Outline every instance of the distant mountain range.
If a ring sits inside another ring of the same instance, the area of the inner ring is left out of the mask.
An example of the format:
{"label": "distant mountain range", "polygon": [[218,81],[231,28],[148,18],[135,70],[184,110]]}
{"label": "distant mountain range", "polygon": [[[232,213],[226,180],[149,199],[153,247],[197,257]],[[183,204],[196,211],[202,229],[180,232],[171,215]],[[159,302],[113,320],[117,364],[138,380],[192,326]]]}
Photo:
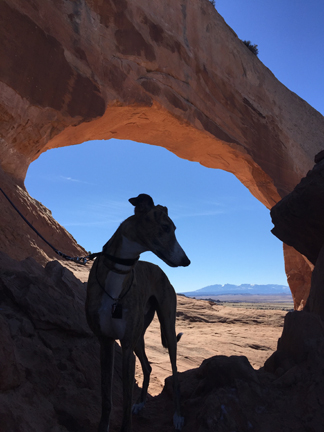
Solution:
{"label": "distant mountain range", "polygon": [[279,295],[292,294],[288,286],[272,284],[265,285],[247,284],[236,285],[228,284],[223,285],[216,284],[199,289],[195,291],[180,293],[188,297],[205,296],[230,295]]}

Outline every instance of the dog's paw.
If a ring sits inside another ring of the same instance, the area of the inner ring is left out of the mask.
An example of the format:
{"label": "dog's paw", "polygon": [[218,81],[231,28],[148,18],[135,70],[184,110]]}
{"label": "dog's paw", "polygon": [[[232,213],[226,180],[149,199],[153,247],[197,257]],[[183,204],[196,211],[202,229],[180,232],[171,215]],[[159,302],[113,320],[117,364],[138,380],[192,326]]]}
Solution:
{"label": "dog's paw", "polygon": [[176,431],[181,431],[184,425],[184,417],[180,416],[179,414],[175,413],[173,417],[173,423]]}
{"label": "dog's paw", "polygon": [[140,402],[142,403],[137,403],[133,405],[132,409],[132,413],[135,414],[139,414],[142,409],[144,408],[145,404],[145,402]]}

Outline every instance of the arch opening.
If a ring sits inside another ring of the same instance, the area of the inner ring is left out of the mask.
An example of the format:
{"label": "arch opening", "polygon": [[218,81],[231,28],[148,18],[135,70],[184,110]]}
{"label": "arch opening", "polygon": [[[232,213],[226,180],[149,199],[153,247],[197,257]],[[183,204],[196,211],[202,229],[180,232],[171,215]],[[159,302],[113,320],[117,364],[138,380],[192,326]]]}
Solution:
{"label": "arch opening", "polygon": [[193,263],[188,269],[171,269],[152,254],[143,256],[161,266],[170,278],[177,292],[187,292],[215,284],[277,284],[286,285],[281,244],[270,232],[272,226],[268,210],[250,194],[248,190],[230,173],[220,170],[207,168],[199,164],[182,159],[163,148],[130,141],[112,139],[108,141],[93,141],[74,146],[51,150],[43,154],[31,165],[26,178],[26,186],[29,193],[51,210],[55,219],[69,231],[81,246],[92,252],[98,251],[124,219],[134,212],[127,199],[144,192],[150,194],[155,202],[167,206],[171,217],[178,227],[177,236]]}

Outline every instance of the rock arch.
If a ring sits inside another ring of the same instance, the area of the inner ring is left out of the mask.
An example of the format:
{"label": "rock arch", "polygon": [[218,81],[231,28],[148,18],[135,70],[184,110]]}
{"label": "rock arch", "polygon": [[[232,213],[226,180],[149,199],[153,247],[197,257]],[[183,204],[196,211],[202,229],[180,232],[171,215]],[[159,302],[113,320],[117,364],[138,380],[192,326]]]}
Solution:
{"label": "rock arch", "polygon": [[[235,174],[257,199],[270,208],[291,190],[313,165],[313,158],[323,147],[324,117],[280,83],[255,55],[250,52],[207,0],[166,0],[162,2],[142,0],[82,0],[65,2],[4,0],[0,3],[1,63],[0,73],[1,159],[1,178],[10,195],[16,197],[21,207],[50,237],[55,235],[71,255],[81,249],[24,190],[23,183],[29,164],[43,152],[51,148],[81,143],[87,140],[116,138],[133,140],[166,147],[180,157],[199,162],[208,167],[224,169]],[[1,203],[5,209],[2,224],[2,248],[18,259],[35,252],[40,262],[53,253],[40,245],[37,239],[22,237],[20,250],[10,247],[24,230],[20,222],[12,220],[2,196]],[[285,262],[297,308],[305,294],[311,272],[302,257],[290,249]]]}

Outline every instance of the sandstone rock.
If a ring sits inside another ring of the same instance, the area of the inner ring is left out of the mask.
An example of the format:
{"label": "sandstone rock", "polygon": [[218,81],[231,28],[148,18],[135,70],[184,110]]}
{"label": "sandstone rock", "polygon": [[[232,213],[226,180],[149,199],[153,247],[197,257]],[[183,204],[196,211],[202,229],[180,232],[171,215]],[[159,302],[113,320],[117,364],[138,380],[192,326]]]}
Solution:
{"label": "sandstone rock", "polygon": [[58,255],[31,229],[13,207],[5,196],[6,195],[14,205],[35,229],[50,243],[56,248],[71,256],[86,256],[87,252],[80,246],[76,242],[72,236],[61,226],[53,218],[50,210],[29,195],[25,188],[20,186],[0,168],[0,186],[5,195],[0,191],[0,206],[1,210],[0,229],[0,250],[6,254],[17,260],[22,260],[28,257],[32,257],[40,263],[44,265],[51,259],[60,259]]}
{"label": "sandstone rock", "polygon": [[[5,0],[0,3],[1,70],[0,75],[0,134],[1,168],[11,178],[6,189],[28,219],[33,219],[46,238],[54,238],[67,255],[80,255],[80,248],[22,188],[28,165],[47,149],[81,143],[87,140],[116,138],[129,139],[165,147],[180,157],[234,173],[258,200],[269,208],[290,191],[311,166],[314,155],[322,149],[324,126],[323,117],[295,94],[282,85],[226,24],[208,0],[190,0],[183,4],[179,1],[111,0],[100,2],[96,0],[55,2],[48,0],[21,1]],[[40,262],[53,258],[52,252],[32,233],[22,236],[21,222],[11,214],[1,197],[6,216],[1,225],[1,248],[17,259],[33,256]]]}
{"label": "sandstone rock", "polygon": [[[313,158],[323,147],[324,118],[297,96],[282,85],[264,65],[243,44],[207,0],[163,1],[96,0],[55,2],[48,0],[2,0],[0,4],[0,118],[1,186],[28,220],[52,243],[71,256],[85,254],[70,235],[52,219],[49,211],[30,197],[23,184],[29,164],[47,149],[80,143],[92,139],[129,139],[165,147],[180,157],[234,173],[268,209],[290,192],[311,167]],[[100,405],[98,344],[86,326],[83,308],[85,286],[57,263],[50,263],[45,269],[30,258],[20,263],[0,254],[1,337],[0,359],[4,364],[0,377],[0,431],[32,432],[49,430],[55,432],[96,430]],[[223,431],[274,430],[323,432],[323,389],[322,359],[324,355],[320,317],[310,315],[291,315],[287,322],[271,372],[253,371],[242,357],[214,359],[205,363],[202,368],[181,375],[186,423],[184,431]],[[13,211],[4,196],[1,194],[0,248],[16,259],[33,257],[43,265],[54,257],[53,251],[38,238]],[[134,420],[134,430],[152,431],[157,423],[164,432],[172,430],[173,404],[166,390],[153,400],[145,414]],[[314,264],[323,245],[322,238],[315,239],[310,227],[310,240],[301,237],[302,253]],[[120,413],[120,352],[117,347],[117,355],[114,391],[116,402],[111,431],[118,430]],[[305,299],[305,292],[296,286],[296,298]],[[302,264],[293,274],[303,274]],[[321,283],[321,276],[316,276],[314,284]],[[313,223],[322,223],[316,214]],[[221,378],[218,369],[225,371]],[[288,236],[291,245],[294,236]]]}
{"label": "sandstone rock", "polygon": [[306,304],[309,295],[311,283],[312,273],[315,265],[311,264],[307,258],[302,255],[291,246],[284,243],[283,247],[285,263],[285,271],[287,276],[287,280],[292,293],[292,295],[294,302],[294,308],[297,310],[302,310]]}
{"label": "sandstone rock", "polygon": [[302,254],[307,257],[310,262],[315,265],[321,249],[324,243],[324,160],[321,160],[307,174],[295,188],[292,192],[285,197],[271,209],[271,215],[274,226],[272,233],[285,243],[293,247]]}
{"label": "sandstone rock", "polygon": [[[85,286],[58,262],[51,262],[44,268],[31,258],[18,262],[0,253],[0,420],[0,432],[33,432],[37,431],[70,432],[96,432],[100,414],[100,379],[98,342],[87,327],[84,316]],[[180,374],[183,413],[185,417],[184,432],[199,432],[212,431],[231,432],[235,430],[246,432],[253,430],[269,432],[278,431],[321,432],[324,420],[323,375],[322,371],[324,350],[323,324],[319,316],[302,311],[288,314],[277,351],[266,364],[266,368],[254,369],[244,355],[214,356],[202,362],[201,366]],[[177,324],[187,331],[179,343],[183,344],[194,326],[202,341],[204,334],[202,324],[213,327],[207,341],[217,340],[224,345],[224,340],[215,337],[215,331],[224,331],[223,339],[228,339],[235,326],[241,328],[241,340],[235,332],[226,349],[234,351],[239,348],[248,352],[253,339],[249,335],[257,329],[264,340],[266,333],[265,326],[279,326],[283,320],[279,311],[260,311],[259,318],[256,312],[231,308],[226,312],[218,305],[181,297],[179,301],[181,313]],[[133,419],[133,432],[173,431],[172,417],[174,408],[172,398],[172,381],[167,377],[164,389],[157,397],[149,397],[144,411]],[[121,351],[116,343],[116,354],[114,384],[114,407],[111,425],[111,432],[119,432],[122,405],[121,376]],[[202,350],[202,345],[189,346],[179,348],[185,360],[192,364],[193,350]],[[162,363],[156,349],[153,370]],[[155,341],[160,344],[160,330],[157,323],[155,330]],[[135,399],[140,390],[135,385]]]}
{"label": "sandstone rock", "polygon": [[318,257],[316,263],[312,276],[310,293],[304,310],[310,311],[321,316],[324,321],[324,245],[323,245]]}
{"label": "sandstone rock", "polygon": [[215,357],[207,359],[202,363],[198,371],[200,380],[199,386],[197,387],[193,396],[205,395],[211,391],[221,387],[235,385],[235,381],[239,379],[249,382],[258,382],[255,371],[251,366],[246,357],[230,356],[232,357],[216,356]]}
{"label": "sandstone rock", "polygon": [[[207,360],[208,368],[204,364],[199,368],[180,374],[180,382],[183,395],[183,411],[185,418],[184,432],[200,432],[213,431],[228,432],[237,431],[248,432],[252,430],[270,432],[274,431],[305,432],[309,430],[316,432],[321,432],[323,427],[323,404],[324,400],[321,395],[323,382],[322,370],[323,340],[321,339],[321,348],[310,351],[308,360],[301,361],[298,365],[290,364],[287,369],[282,371],[280,376],[267,372],[262,368],[255,372],[243,357],[216,357]],[[164,391],[150,402],[149,408],[151,416],[155,413],[158,406],[165,406],[168,410],[172,409],[168,397],[167,390],[171,383],[167,383]],[[145,425],[148,414],[143,414],[145,419],[135,419],[136,431],[140,431]],[[172,428],[161,418],[163,426],[162,430],[171,432]],[[209,381],[216,383],[221,381],[221,385],[209,386]],[[220,375],[225,371],[225,376]],[[235,372],[231,372],[232,367]]]}
{"label": "sandstone rock", "polygon": [[[168,0],[164,2],[139,0],[135,2],[108,0],[103,4],[96,1],[55,3],[37,0],[32,5],[14,0],[7,0],[1,3],[2,31],[2,107],[7,119],[3,145],[2,167],[16,179],[23,180],[28,164],[46,149],[76,143],[95,138],[131,138],[138,141],[164,146],[182,157],[198,161],[210,167],[222,168],[235,173],[261,201],[270,206],[292,188],[309,167],[314,156],[321,148],[324,126],[323,117],[297,96],[280,84],[266,67],[244,45],[207,0],[189,1],[186,5]],[[41,67],[37,60],[42,57]],[[28,117],[28,126],[23,126]]]}
{"label": "sandstone rock", "polygon": [[278,342],[277,350],[265,363],[265,368],[271,372],[275,372],[281,375],[293,366],[311,358],[313,356],[317,356],[320,348],[324,342],[324,325],[320,318],[315,314],[304,311],[295,311],[287,314],[282,335]]}
{"label": "sandstone rock", "polygon": [[[307,176],[301,180],[294,190],[273,207],[271,211],[272,220],[275,226],[271,232],[287,244],[294,247],[298,251],[306,257],[304,264],[305,269],[302,275],[300,270],[294,272],[291,258],[289,261],[289,272],[293,279],[291,285],[295,283],[299,288],[294,291],[299,292],[298,300],[301,307],[307,299],[307,293],[309,289],[312,294],[306,305],[306,310],[318,313],[324,317],[324,281],[322,273],[323,263],[324,227],[324,202],[323,198],[324,194],[324,161],[320,154],[314,159],[318,161],[312,170],[308,172]],[[307,276],[308,259],[315,267],[315,274],[311,279],[311,285]],[[291,253],[292,249],[288,249],[286,253]],[[297,295],[295,294],[295,305],[296,303]],[[301,286],[306,287],[301,291]],[[300,264],[295,267],[301,268]],[[296,258],[300,261],[300,256]]]}
{"label": "sandstone rock", "polygon": [[16,357],[14,347],[14,343],[11,336],[10,331],[9,325],[14,326],[18,323],[19,324],[16,320],[12,320],[9,324],[2,316],[0,316],[0,338],[1,342],[0,351],[0,362],[1,366],[0,375],[0,391],[7,391],[16,387],[20,385],[22,381],[22,376]]}
{"label": "sandstone rock", "polygon": [[324,190],[323,176],[324,172],[324,163],[322,152],[315,157],[316,165],[296,187],[294,191],[281,200],[271,211],[272,217],[275,227],[272,231],[275,235],[301,252],[315,265],[311,280],[310,293],[304,311],[287,314],[282,335],[278,342],[278,350],[265,362],[265,368],[281,376],[280,383],[294,385],[301,374],[299,366],[302,362],[312,366],[314,359],[321,364],[323,355],[324,339],[324,327],[323,323],[324,313],[324,226],[323,222],[324,212],[323,196]]}
{"label": "sandstone rock", "polygon": [[[85,300],[85,286],[57,262],[51,262],[45,269],[30,258],[21,262],[17,262],[0,253],[0,360],[1,364],[0,381],[0,432],[30,432],[50,430],[55,432],[70,431],[95,431],[98,422],[100,401],[100,384],[99,347],[85,320],[84,304]],[[117,346],[117,354],[115,382],[115,399],[119,407],[121,395],[119,350]]]}

